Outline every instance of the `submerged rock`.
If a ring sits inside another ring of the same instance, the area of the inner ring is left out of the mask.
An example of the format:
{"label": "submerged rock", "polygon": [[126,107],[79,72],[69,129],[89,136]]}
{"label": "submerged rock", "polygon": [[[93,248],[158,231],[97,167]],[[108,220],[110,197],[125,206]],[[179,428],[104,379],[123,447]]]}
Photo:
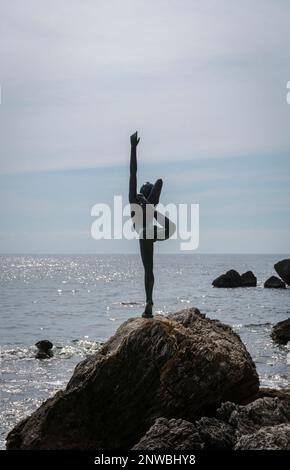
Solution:
{"label": "submerged rock", "polygon": [[256,287],[257,285],[257,279],[253,272],[251,271],[247,271],[241,275],[242,287]]}
{"label": "submerged rock", "polygon": [[38,341],[35,345],[37,348],[43,350],[44,352],[48,352],[49,350],[53,348],[53,343],[48,340],[40,340],[42,341]]}
{"label": "submerged rock", "polygon": [[285,283],[280,279],[275,276],[272,276],[266,280],[264,284],[264,288],[281,288],[285,289],[286,287]]}
{"label": "submerged rock", "polygon": [[40,340],[42,341],[38,341],[35,345],[37,347],[37,351],[35,357],[35,358],[40,359],[44,359],[52,357],[53,355],[52,351],[51,351],[53,347],[53,343],[52,343],[48,340]]}
{"label": "submerged rock", "polygon": [[233,270],[230,270],[215,279],[212,283],[213,286],[219,288],[230,288],[241,287],[242,285],[242,279],[240,275],[237,271]]}
{"label": "submerged rock", "polygon": [[7,449],[66,449],[131,448],[145,433],[158,417],[181,419],[192,421],[226,400],[240,402],[258,391],[259,381],[254,363],[238,335],[228,326],[216,320],[209,320],[196,309],[192,308],[166,317],[158,316],[151,320],[140,318],[131,318],[120,326],[114,336],[94,355],[77,365],[73,375],[65,390],[58,392],[39,407],[32,415],[16,425],[7,438]]}
{"label": "submerged rock", "polygon": [[273,327],[271,335],[272,339],[276,342],[283,345],[287,344],[290,339],[290,318],[283,321],[279,322]]}
{"label": "submerged rock", "polygon": [[284,282],[288,285],[290,285],[290,259],[285,259],[275,264],[274,267],[277,273]]}

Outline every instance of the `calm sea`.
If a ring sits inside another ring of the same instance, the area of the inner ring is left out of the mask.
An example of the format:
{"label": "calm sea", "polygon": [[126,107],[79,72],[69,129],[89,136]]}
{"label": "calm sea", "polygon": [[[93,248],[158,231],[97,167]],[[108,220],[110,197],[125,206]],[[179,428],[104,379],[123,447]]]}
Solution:
{"label": "calm sea", "polygon": [[[41,402],[66,384],[77,362],[98,349],[99,345],[109,337],[123,321],[131,317],[140,315],[144,306],[143,275],[140,259],[137,255],[37,256],[0,256],[0,306],[1,330],[0,334],[1,362],[0,448],[4,448],[5,436],[15,423],[35,409]],[[289,387],[290,381],[288,347],[275,345],[270,338],[271,326],[277,322],[289,317],[290,289],[282,290],[262,289],[263,282],[274,273],[273,265],[284,255],[160,255],[155,256],[155,312],[164,314],[192,306],[196,306],[209,317],[219,319],[233,327],[247,346],[256,364],[262,385],[279,388]],[[258,278],[258,288],[230,289],[215,289],[210,286],[214,277],[232,268],[241,272],[252,270]],[[50,339],[54,344],[55,355],[52,359],[44,361],[34,360],[34,343],[41,339]]]}

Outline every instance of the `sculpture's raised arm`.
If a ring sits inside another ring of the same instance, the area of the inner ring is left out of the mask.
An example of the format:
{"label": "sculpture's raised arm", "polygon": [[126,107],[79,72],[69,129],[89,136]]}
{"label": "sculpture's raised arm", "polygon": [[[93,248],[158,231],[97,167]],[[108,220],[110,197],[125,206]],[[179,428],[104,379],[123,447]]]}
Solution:
{"label": "sculpture's raised arm", "polygon": [[138,138],[138,135],[137,130],[135,133],[131,135],[130,139],[131,143],[130,167],[130,171],[129,192],[129,202],[132,203],[136,203],[137,189],[137,146],[140,140],[140,138]]}

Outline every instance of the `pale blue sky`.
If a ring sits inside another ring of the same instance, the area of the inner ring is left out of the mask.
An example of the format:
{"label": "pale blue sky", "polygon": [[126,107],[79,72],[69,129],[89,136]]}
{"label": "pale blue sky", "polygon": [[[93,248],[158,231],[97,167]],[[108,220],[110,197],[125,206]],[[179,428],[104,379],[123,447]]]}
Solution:
{"label": "pale blue sky", "polygon": [[[288,156],[266,156],[237,157],[233,159],[203,159],[192,162],[182,161],[166,164],[140,164],[141,182],[164,175],[164,186],[162,201],[165,205],[173,201],[177,203],[200,203],[200,252],[275,253],[289,253],[290,213],[290,162]],[[112,168],[97,168],[77,170],[23,173],[0,176],[0,192],[1,242],[2,252],[45,252],[52,253],[75,252],[79,253],[96,252],[137,252],[139,244],[135,241],[94,241],[89,234],[93,219],[90,214],[91,208],[95,203],[104,202],[112,205],[114,193],[123,196],[124,203],[127,203],[128,183],[128,168],[123,166]],[[170,240],[158,246],[158,250],[162,252],[179,251],[179,241]]]}
{"label": "pale blue sky", "polygon": [[[96,242],[90,238],[91,206],[99,202],[112,202],[114,193],[127,197],[128,175],[128,135],[137,128],[140,133],[140,183],[160,177],[164,179],[163,202],[200,203],[200,252],[290,253],[290,184],[290,107],[286,101],[286,85],[290,78],[290,3],[285,0],[235,0],[158,0],[96,0],[53,0],[49,2],[42,0],[0,0],[0,78],[2,93],[0,112],[1,155],[0,160],[0,252],[76,253],[138,251],[137,242]],[[179,245],[173,240],[157,248],[161,251],[176,251]]]}

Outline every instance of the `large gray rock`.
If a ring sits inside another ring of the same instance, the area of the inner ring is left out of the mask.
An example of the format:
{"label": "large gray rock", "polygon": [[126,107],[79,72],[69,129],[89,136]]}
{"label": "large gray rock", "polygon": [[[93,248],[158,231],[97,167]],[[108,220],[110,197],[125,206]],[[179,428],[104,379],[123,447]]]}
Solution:
{"label": "large gray rock", "polygon": [[241,287],[242,285],[242,279],[240,275],[237,271],[233,270],[230,270],[215,279],[212,283],[213,286],[219,288],[230,288]]}
{"label": "large gray rock", "polygon": [[264,284],[264,288],[270,288],[285,289],[286,287],[285,283],[282,280],[275,276],[272,276],[266,280]]}
{"label": "large gray rock", "polygon": [[68,449],[131,448],[145,433],[158,417],[182,419],[192,421],[225,400],[240,402],[258,391],[259,381],[254,363],[238,335],[229,327],[216,320],[208,319],[197,310],[192,308],[167,317],[157,316],[153,319],[132,318],[121,325],[114,336],[94,355],[79,364],[65,390],[59,392],[40,406],[32,415],[21,422],[8,434],[7,441],[7,449]]}
{"label": "large gray rock", "polygon": [[274,267],[276,271],[282,280],[288,285],[290,285],[290,259],[285,259],[275,264]]}
{"label": "large gray rock", "polygon": [[290,318],[283,321],[277,323],[273,328],[271,334],[272,339],[276,342],[283,345],[287,344],[290,339]]}

